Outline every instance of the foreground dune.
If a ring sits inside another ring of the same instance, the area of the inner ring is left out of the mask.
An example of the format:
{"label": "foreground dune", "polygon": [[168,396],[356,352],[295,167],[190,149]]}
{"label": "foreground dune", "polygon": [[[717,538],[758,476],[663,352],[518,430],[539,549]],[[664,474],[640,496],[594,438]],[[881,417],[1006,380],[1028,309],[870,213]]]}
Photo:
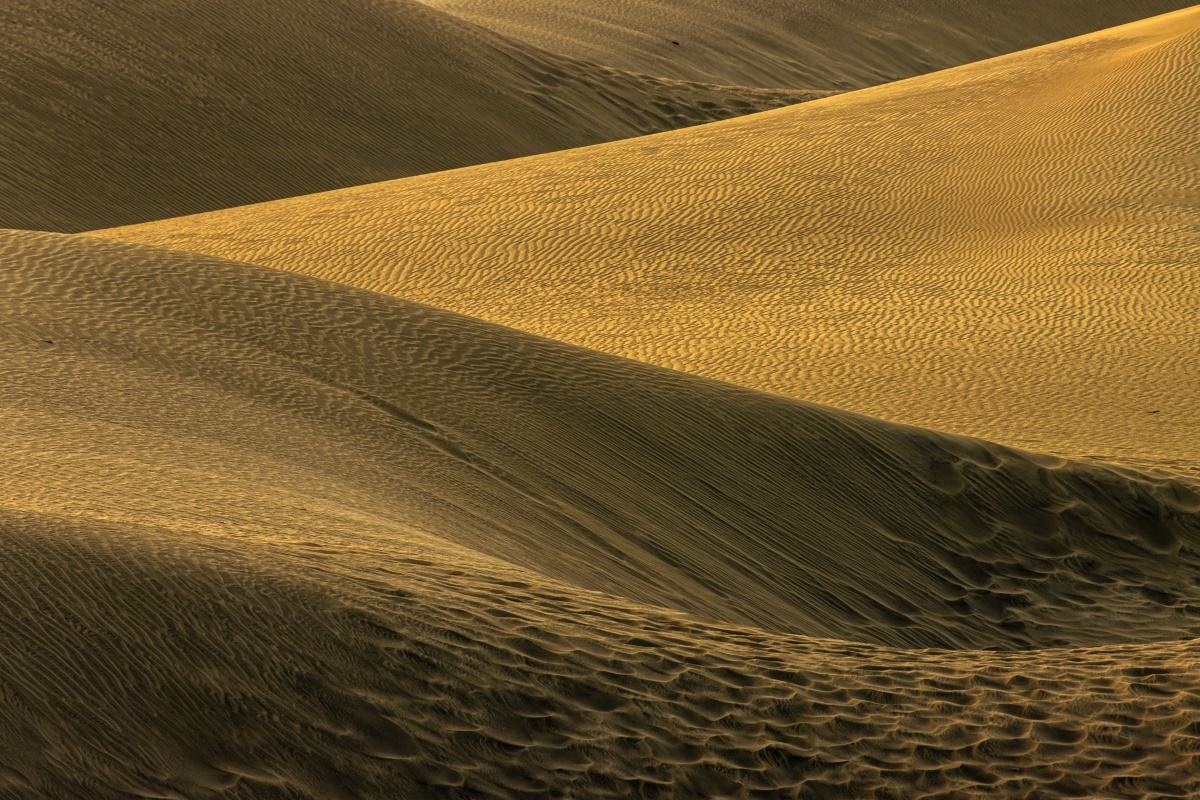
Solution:
{"label": "foreground dune", "polygon": [[409,0],[211,0],[201,4],[148,0],[111,4],[71,0],[19,0],[5,4],[0,46],[0,226],[69,231],[162,218],[661,131],[820,96],[811,92],[785,92],[690,84],[624,72],[539,50]]}
{"label": "foreground dune", "polygon": [[[0,660],[5,668],[0,792],[13,797],[361,798],[686,797],[704,798],[1188,797],[1200,790],[1194,764],[1200,745],[1194,642],[1013,653],[892,650],[708,624],[430,549],[390,545],[387,557],[359,543],[285,558],[260,545],[180,531],[4,513],[2,526],[7,561]],[[347,561],[379,557],[379,568],[356,573]]]}
{"label": "foreground dune", "polygon": [[625,142],[105,232],[109,236],[279,266],[402,296],[609,352],[908,423],[947,429],[1032,449],[1185,470],[1200,466],[1200,350],[1200,237],[1194,215],[1200,196],[1194,144],[1200,140],[1200,9],[1193,9],[1007,57],[759,115]]}
{"label": "foreground dune", "polygon": [[1009,0],[1000,4],[986,0],[908,0],[902,4],[872,0],[612,0],[600,3],[589,0],[427,0],[428,4],[537,46],[634,71],[713,83],[812,88],[853,89],[914,76],[1052,42],[1184,8],[1190,0]]}
{"label": "foreground dune", "polygon": [[1192,763],[1200,745],[1196,646],[1190,641],[1200,610],[1200,483],[1108,469],[876,420],[657,368],[286,271],[88,237],[12,232],[0,237],[0,401],[4,406],[0,684],[0,787],[11,796],[274,797],[871,797],[1186,796],[1200,788]]}

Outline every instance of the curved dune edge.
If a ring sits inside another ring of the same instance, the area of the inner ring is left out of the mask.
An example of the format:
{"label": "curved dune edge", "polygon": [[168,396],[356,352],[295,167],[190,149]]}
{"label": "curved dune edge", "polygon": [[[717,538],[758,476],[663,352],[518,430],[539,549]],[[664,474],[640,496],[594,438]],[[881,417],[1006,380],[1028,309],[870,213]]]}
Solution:
{"label": "curved dune edge", "polygon": [[668,134],[95,234],[282,267],[401,296],[608,352],[902,422],[955,431],[1030,449],[1192,472],[1200,462],[1199,354],[1196,201],[1199,191],[1191,144],[1200,139],[1197,10],[1192,9],[1002,58],[769,113]]}
{"label": "curved dune edge", "polygon": [[0,647],[5,703],[0,711],[0,786],[7,794],[83,798],[180,796],[257,798],[544,797],[933,797],[958,792],[977,797],[1187,797],[1200,789],[1193,765],[1200,746],[1196,643],[1192,642],[1014,653],[901,651],[709,624],[481,563],[391,544],[386,555],[353,547],[280,556],[254,541],[4,512],[0,516],[6,575],[0,621],[7,633]]}
{"label": "curved dune edge", "polygon": [[[8,794],[65,797],[187,796],[352,798],[485,796],[926,797],[957,791],[976,796],[1186,796],[1197,789],[1200,718],[1194,641],[1006,652],[909,650],[781,633],[736,618],[843,626],[843,635],[975,639],[1006,647],[1048,635],[1133,641],[1195,632],[1200,496],[1196,483],[1114,472],[778,398],[576,348],[400,300],[248,264],[78,236],[9,232],[0,237],[0,400],[4,405],[0,686],[0,785]],[[949,591],[977,607],[955,618],[929,596]],[[861,591],[894,592],[871,607]],[[726,593],[707,597],[696,588],[702,580]],[[704,612],[708,621],[650,605]],[[1004,561],[973,561],[994,547]]]}
{"label": "curved dune edge", "polygon": [[99,239],[15,232],[4,236],[9,491],[31,511],[167,527],[235,520],[269,540],[288,535],[312,512],[331,514],[345,524],[396,524],[586,589],[756,628],[903,647],[963,648],[1092,645],[1189,637],[1197,628],[1200,495],[1196,482],[1088,466],[771,396],[553,342],[426,307],[282,271]]}
{"label": "curved dune edge", "polygon": [[6,4],[0,38],[0,199],[0,227],[72,231],[157,219],[527,155],[667,130],[824,96],[827,92],[764,90],[693,83],[636,74],[543,51],[409,0],[216,0],[195,4],[143,0],[115,5],[72,0],[18,0]]}
{"label": "curved dune edge", "polygon": [[902,6],[871,0],[615,0],[603,3],[574,0],[429,0],[427,4],[546,49],[639,72],[726,84],[854,89],[948,68],[1124,24],[1189,6],[1188,0],[1135,0],[1084,2],[1077,0],[1011,0],[1002,4],[978,0],[911,0]]}

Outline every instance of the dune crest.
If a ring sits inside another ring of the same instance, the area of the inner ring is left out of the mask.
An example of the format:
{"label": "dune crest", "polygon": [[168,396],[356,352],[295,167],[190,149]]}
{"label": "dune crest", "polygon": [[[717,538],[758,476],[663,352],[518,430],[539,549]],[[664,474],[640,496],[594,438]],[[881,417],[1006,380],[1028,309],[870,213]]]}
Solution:
{"label": "dune crest", "polygon": [[146,0],[109,4],[69,0],[18,0],[5,4],[0,40],[0,211],[0,227],[74,231],[187,214],[657,132],[817,97],[825,93],[720,87],[635,74],[539,50],[409,0],[211,0],[202,4]]}
{"label": "dune crest", "polygon": [[631,70],[684,79],[743,85],[839,89],[856,89],[944,69],[1096,31],[1188,7],[1188,0],[1125,0],[1118,2],[1075,0],[910,0],[902,4],[867,0],[615,0],[599,3],[588,0],[426,0],[428,4],[514,37],[554,51]]}
{"label": "dune crest", "polygon": [[[352,798],[410,796],[724,796],[965,792],[1005,798],[1101,791],[1117,797],[1192,791],[1197,709],[1193,642],[1155,642],[1194,633],[1200,590],[1191,580],[1200,558],[1200,484],[1102,469],[856,416],[592,352],[397,299],[254,265],[80,236],[10,232],[0,237],[0,401],[4,406],[0,684],[0,785],[5,792],[67,797],[188,796]],[[966,647],[1109,642],[1104,647],[1016,652],[895,650],[863,640]]]}
{"label": "dune crest", "polygon": [[1200,466],[1200,396],[1196,394],[1200,239],[1193,219],[1200,195],[1193,144],[1200,139],[1200,11],[1192,9],[1018,54],[738,120],[573,151],[103,232],[97,234],[288,268],[424,302],[596,349],[893,420],[974,435],[1030,449],[1187,472]]}
{"label": "dune crest", "polygon": [[[1195,482],[1090,467],[767,395],[553,342],[438,310],[289,273],[205,257],[82,237],[13,233],[5,236],[5,294],[14,377],[4,394],[19,413],[10,479],[40,498],[28,510],[63,515],[79,502],[144,526],[178,526],[186,515],[189,481],[214,482],[196,508],[226,508],[246,480],[260,496],[252,506],[303,508],[306,492],[345,507],[339,514],[393,522],[562,581],[623,598],[762,629],[907,647],[998,647],[1095,644],[1178,638],[1194,630],[1200,590],[1187,579],[1199,557],[1200,501]],[[133,507],[124,498],[125,467],[150,474]],[[54,440],[60,449],[47,454],[37,442]],[[61,463],[77,457],[81,474]]]}

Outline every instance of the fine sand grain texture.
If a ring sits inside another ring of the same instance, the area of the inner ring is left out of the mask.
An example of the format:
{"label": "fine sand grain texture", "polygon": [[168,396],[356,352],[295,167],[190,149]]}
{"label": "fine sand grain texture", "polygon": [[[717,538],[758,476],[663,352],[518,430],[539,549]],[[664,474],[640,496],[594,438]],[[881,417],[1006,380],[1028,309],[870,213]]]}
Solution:
{"label": "fine sand grain texture", "polygon": [[951,430],[1031,449],[1185,471],[1200,467],[1200,225],[1200,9],[1191,9],[1018,54],[767,113],[656,136],[100,233],[290,269],[401,296],[608,352],[897,421]]}
{"label": "fine sand grain texture", "polygon": [[0,15],[0,226],[70,231],[163,218],[656,132],[791,103],[825,94],[721,87],[639,75],[542,51],[409,0],[245,0],[89,2],[85,0],[8,0]]}
{"label": "fine sand grain texture", "polygon": [[579,348],[402,300],[255,265],[87,237],[9,231],[0,237],[0,475],[0,794],[7,797],[100,798],[939,797],[1187,797],[1199,792],[1200,694],[1195,637],[1200,610],[1200,482],[1088,465],[850,414]]}
{"label": "fine sand grain texture", "polygon": [[943,69],[1104,29],[1187,7],[1190,0],[910,0],[901,3],[874,0],[512,0],[427,0],[429,5],[550,50],[635,71],[715,83],[812,88],[855,89]]}

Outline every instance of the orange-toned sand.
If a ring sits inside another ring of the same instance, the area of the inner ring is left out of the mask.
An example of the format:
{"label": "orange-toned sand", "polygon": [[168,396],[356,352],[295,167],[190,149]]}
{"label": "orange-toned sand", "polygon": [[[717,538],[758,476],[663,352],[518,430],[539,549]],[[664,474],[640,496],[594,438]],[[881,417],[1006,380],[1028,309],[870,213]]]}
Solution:
{"label": "orange-toned sand", "polygon": [[1195,147],[1200,132],[1200,10],[1189,10],[1027,52],[743,119],[585,149],[101,233],[300,271],[441,306],[552,337],[679,369],[900,421],[952,430],[1033,449],[1184,470],[1200,467],[1200,271],[1200,180]]}

